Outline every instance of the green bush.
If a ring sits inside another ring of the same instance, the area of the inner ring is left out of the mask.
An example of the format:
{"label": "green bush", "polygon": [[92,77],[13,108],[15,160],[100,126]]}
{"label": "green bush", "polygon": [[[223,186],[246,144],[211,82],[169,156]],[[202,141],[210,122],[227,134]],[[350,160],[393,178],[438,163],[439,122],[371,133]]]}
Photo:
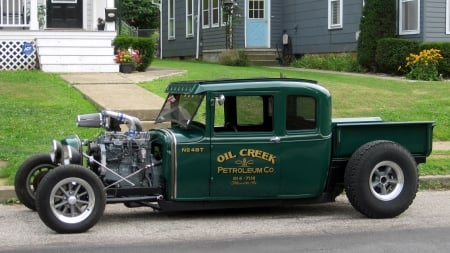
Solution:
{"label": "green bush", "polygon": [[450,43],[448,42],[432,42],[430,43],[424,43],[420,45],[420,50],[431,49],[439,49],[441,54],[444,58],[440,60],[438,64],[438,71],[443,77],[448,78],[450,77]]}
{"label": "green bush", "polygon": [[337,71],[354,72],[362,72],[362,68],[357,62],[355,54],[343,53],[338,54],[324,54],[320,55],[314,54],[305,55],[301,58],[293,62],[292,66],[296,67],[305,68],[317,69]]}
{"label": "green bush", "polygon": [[403,74],[407,71],[404,67],[406,63],[406,57],[411,53],[415,53],[419,52],[419,42],[412,40],[393,38],[385,38],[378,41],[376,52],[376,63],[378,67],[377,71],[390,74]]}
{"label": "green bush", "polygon": [[249,65],[248,57],[247,56],[245,52],[246,51],[240,50],[232,49],[228,49],[226,50],[221,52],[219,56],[219,63],[223,65],[232,66],[245,66]]}
{"label": "green bush", "polygon": [[137,37],[123,36],[119,36],[114,39],[113,44],[116,49],[114,50],[121,49],[126,49],[131,48],[139,50],[141,57],[141,63],[137,65],[136,69],[139,71],[144,71],[150,66],[153,59],[156,46],[153,38]]}
{"label": "green bush", "polygon": [[380,39],[390,37],[394,37],[396,29],[396,1],[388,0],[365,0],[365,3],[360,23],[360,32],[357,45],[357,57],[358,63],[369,70],[374,71],[377,69],[375,58],[377,45],[377,41]]}

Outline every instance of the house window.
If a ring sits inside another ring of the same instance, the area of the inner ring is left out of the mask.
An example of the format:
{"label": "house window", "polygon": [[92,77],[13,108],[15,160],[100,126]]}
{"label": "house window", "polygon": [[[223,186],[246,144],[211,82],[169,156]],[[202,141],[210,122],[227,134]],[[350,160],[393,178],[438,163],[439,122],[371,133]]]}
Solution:
{"label": "house window", "polygon": [[209,12],[210,14],[209,7],[209,1],[211,0],[203,0],[203,5],[202,10],[203,14],[202,17],[203,21],[202,26],[204,28],[208,28],[210,24],[210,17]]}
{"label": "house window", "polygon": [[400,0],[399,11],[399,30],[400,28],[399,35],[416,34],[420,33],[419,23],[420,24],[420,0]]}
{"label": "house window", "polygon": [[328,5],[328,28],[331,29],[335,29],[342,28],[343,26],[342,18],[343,14],[343,0],[329,0]]}
{"label": "house window", "polygon": [[194,6],[194,0],[186,0],[186,37],[193,37],[194,33],[194,16],[193,12]]}
{"label": "house window", "polygon": [[249,18],[252,19],[264,19],[264,11],[265,5],[264,0],[249,0],[248,15]]}
{"label": "house window", "polygon": [[168,3],[168,39],[170,40],[174,40],[175,38],[175,0],[169,0]]}
{"label": "house window", "polygon": [[212,27],[218,27],[219,25],[219,0],[212,0],[212,12],[211,10]]}
{"label": "house window", "polygon": [[450,0],[447,0],[446,3],[446,34],[450,34]]}

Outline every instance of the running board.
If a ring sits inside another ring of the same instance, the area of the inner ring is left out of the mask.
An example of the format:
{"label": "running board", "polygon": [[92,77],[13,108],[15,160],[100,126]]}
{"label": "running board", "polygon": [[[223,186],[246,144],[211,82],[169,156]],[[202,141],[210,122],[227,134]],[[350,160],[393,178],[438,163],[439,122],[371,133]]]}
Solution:
{"label": "running board", "polygon": [[163,197],[162,195],[161,195],[157,195],[159,196],[146,196],[128,197],[111,198],[107,198],[106,201],[107,204],[119,203],[132,202],[156,202],[164,198]]}

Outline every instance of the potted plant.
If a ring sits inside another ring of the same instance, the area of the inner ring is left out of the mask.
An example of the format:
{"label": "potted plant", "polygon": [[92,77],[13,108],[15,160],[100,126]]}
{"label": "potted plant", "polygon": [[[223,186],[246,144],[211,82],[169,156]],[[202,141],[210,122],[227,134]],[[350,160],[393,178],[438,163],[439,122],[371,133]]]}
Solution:
{"label": "potted plant", "polygon": [[141,56],[139,50],[135,49],[119,49],[117,50],[117,54],[115,57],[115,62],[120,64],[119,69],[120,72],[125,73],[130,73],[134,71],[137,65],[141,63]]}
{"label": "potted plant", "polygon": [[98,31],[103,31],[105,27],[105,22],[102,18],[98,18],[97,22],[98,20],[97,27]]}

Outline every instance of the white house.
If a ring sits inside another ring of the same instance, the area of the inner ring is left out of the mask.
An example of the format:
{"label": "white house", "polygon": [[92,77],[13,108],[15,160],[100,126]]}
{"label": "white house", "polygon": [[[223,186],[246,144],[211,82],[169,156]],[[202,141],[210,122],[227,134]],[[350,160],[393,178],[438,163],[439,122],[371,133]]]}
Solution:
{"label": "white house", "polygon": [[[32,69],[39,68],[46,72],[119,72],[119,66],[114,61],[114,49],[111,42],[116,37],[115,24],[115,11],[114,0],[0,0],[0,70]],[[99,30],[97,25],[99,19],[106,20],[104,30]]]}

